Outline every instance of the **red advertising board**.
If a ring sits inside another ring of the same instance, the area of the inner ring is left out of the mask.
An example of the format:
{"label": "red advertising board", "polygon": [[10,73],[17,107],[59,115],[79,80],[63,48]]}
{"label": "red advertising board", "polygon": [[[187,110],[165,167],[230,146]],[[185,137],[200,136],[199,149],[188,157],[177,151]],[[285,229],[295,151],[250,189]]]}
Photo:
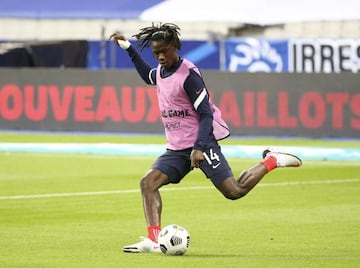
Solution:
{"label": "red advertising board", "polygon": [[[155,87],[144,84],[135,71],[97,71],[66,69],[0,69],[0,129],[7,130],[85,131],[98,132],[140,133],[163,134],[163,129],[160,119]],[[203,72],[205,80],[214,102],[221,110],[224,118],[229,125],[233,135],[319,137],[360,137],[360,76],[351,73],[335,74],[286,74]]]}

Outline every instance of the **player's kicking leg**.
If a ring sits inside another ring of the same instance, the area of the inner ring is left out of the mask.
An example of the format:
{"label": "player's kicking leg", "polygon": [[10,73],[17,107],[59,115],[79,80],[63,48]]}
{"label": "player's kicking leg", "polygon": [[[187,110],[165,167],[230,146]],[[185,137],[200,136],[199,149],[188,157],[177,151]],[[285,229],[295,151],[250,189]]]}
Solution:
{"label": "player's kicking leg", "polygon": [[[260,181],[266,174],[272,170],[277,168],[290,167],[299,167],[303,164],[300,158],[292,154],[273,151],[268,149],[263,152],[263,160],[251,168],[243,171],[236,180],[233,176],[229,176],[227,172],[228,169],[227,164],[224,160],[222,165],[218,166],[224,170],[218,173],[213,176],[209,176],[214,184],[217,188],[227,199],[234,200],[241,198],[248,194]],[[212,170],[205,166],[203,170]],[[220,156],[222,152],[215,152]],[[218,159],[222,160],[222,156]]]}

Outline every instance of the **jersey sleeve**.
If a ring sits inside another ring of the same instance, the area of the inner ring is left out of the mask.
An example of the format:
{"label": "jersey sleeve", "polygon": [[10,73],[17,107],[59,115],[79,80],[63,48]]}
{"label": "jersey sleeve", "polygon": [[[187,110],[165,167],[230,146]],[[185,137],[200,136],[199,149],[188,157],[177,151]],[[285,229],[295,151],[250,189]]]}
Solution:
{"label": "jersey sleeve", "polygon": [[199,130],[197,139],[194,145],[194,149],[196,149],[204,151],[206,148],[210,138],[213,136],[213,124],[212,126],[213,118],[213,114],[210,105],[208,92],[206,88],[203,80],[198,73],[191,69],[189,75],[184,83],[184,88],[186,92],[193,104],[194,108],[199,116],[200,120],[199,125]]}
{"label": "jersey sleeve", "polygon": [[156,85],[156,68],[151,68],[143,59],[132,45],[127,49],[127,50],[130,57],[137,71],[142,79],[143,79],[145,83],[153,85]]}

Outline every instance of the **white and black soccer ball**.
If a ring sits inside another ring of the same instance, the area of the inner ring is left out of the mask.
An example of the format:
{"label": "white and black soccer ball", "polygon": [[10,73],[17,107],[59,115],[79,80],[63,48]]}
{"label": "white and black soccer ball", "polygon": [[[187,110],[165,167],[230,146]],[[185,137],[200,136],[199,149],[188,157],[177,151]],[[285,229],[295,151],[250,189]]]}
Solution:
{"label": "white and black soccer ball", "polygon": [[159,234],[158,238],[158,242],[161,250],[165,255],[183,255],[189,249],[190,243],[190,236],[187,230],[184,228],[176,224],[172,224],[163,228]]}

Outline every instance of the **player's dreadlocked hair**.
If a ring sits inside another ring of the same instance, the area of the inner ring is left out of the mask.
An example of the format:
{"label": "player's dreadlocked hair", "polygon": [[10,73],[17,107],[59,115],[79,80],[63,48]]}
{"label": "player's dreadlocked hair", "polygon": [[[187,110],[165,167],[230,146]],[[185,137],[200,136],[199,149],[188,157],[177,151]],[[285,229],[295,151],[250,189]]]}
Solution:
{"label": "player's dreadlocked hair", "polygon": [[180,32],[180,27],[175,24],[171,23],[167,23],[155,25],[153,22],[152,25],[153,26],[142,28],[138,34],[133,35],[137,40],[137,45],[142,49],[150,46],[152,41],[163,41],[169,44],[174,45],[177,49],[181,50],[181,42],[179,38]]}

